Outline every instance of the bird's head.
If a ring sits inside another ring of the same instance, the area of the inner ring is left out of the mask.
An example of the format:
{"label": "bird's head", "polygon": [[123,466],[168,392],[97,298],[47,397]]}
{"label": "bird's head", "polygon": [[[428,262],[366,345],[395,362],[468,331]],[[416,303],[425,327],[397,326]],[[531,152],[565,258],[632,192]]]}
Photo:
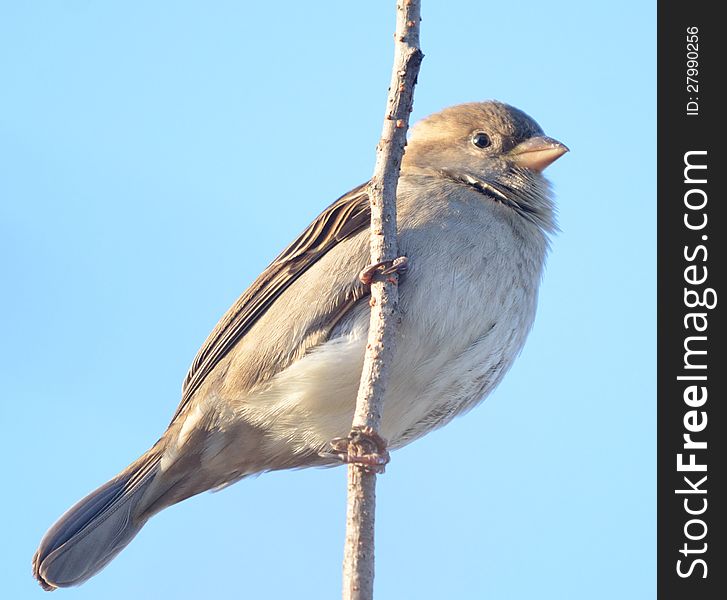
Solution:
{"label": "bird's head", "polygon": [[544,135],[540,126],[521,110],[500,102],[488,101],[453,106],[426,118],[413,126],[402,165],[404,173],[432,173],[452,179],[512,208],[547,229],[552,229],[552,208],[546,183],[541,173],[549,165],[569,150],[558,141]]}

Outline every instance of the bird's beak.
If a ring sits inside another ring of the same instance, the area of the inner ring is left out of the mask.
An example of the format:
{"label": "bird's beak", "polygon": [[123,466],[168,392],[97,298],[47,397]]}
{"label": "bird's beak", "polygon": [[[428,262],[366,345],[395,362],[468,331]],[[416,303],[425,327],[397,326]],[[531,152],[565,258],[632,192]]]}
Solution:
{"label": "bird's beak", "polygon": [[530,138],[514,147],[509,153],[511,159],[519,166],[532,169],[540,172],[569,150],[565,145],[554,139],[543,136],[539,136]]}

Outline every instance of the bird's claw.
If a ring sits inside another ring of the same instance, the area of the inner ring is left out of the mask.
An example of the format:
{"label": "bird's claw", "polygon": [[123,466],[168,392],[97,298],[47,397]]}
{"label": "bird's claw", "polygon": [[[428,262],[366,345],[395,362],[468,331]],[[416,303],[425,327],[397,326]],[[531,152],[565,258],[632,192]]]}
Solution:
{"label": "bird's claw", "polygon": [[360,281],[366,285],[370,285],[373,281],[374,275],[377,271],[384,275],[390,275],[396,273],[400,275],[404,273],[408,270],[408,259],[405,255],[392,260],[382,261],[368,266],[360,272],[359,277]]}
{"label": "bird's claw", "polygon": [[348,437],[335,438],[329,442],[332,452],[323,452],[319,454],[326,458],[334,458],[346,464],[355,464],[363,466],[367,471],[375,473],[383,473],[386,465],[390,461],[390,456],[387,450],[387,441],[370,427],[357,427],[352,429]]}

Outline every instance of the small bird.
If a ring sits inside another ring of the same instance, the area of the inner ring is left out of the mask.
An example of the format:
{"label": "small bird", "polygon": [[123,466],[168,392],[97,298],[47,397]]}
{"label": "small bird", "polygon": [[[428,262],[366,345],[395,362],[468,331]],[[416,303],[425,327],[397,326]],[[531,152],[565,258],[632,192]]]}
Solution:
{"label": "small bird", "polygon": [[[119,474],[70,508],[47,532],[33,558],[33,574],[45,590],[81,584],[102,569],[130,542],[150,517],[166,507],[207,490],[223,487],[247,476],[273,470],[336,464],[330,442],[349,435],[368,333],[370,277],[360,277],[369,265],[369,202],[365,183],[333,202],[261,274],[226,313],[203,344],[183,383],[182,399],[165,433],[148,451]],[[419,122],[412,129],[402,164],[397,194],[399,249],[408,261],[399,288],[401,318],[380,429],[391,450],[402,447],[479,403],[499,383],[521,350],[534,319],[539,285],[551,235],[556,229],[553,200],[542,171],[569,149],[545,135],[537,123],[522,111],[501,102],[489,101],[452,106]]]}

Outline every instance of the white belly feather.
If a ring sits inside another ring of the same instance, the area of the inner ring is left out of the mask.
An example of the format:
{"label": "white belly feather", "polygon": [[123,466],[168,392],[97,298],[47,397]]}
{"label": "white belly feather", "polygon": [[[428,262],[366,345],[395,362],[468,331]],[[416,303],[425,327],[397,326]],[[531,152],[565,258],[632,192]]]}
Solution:
{"label": "white belly feather", "polygon": [[[381,433],[395,448],[435,428],[481,400],[499,381],[518,354],[533,321],[545,244],[537,251],[519,247],[520,235],[503,235],[510,225],[507,218],[498,218],[464,208],[437,225],[437,236],[428,227],[401,232],[400,249],[410,257],[411,266],[401,287],[402,322],[383,413]],[[367,336],[369,312],[367,303],[361,304],[333,338],[288,367],[263,386],[252,390],[237,407],[246,420],[299,451],[324,450],[332,438],[345,436],[350,429]],[[492,227],[498,227],[500,235],[492,235]]]}

